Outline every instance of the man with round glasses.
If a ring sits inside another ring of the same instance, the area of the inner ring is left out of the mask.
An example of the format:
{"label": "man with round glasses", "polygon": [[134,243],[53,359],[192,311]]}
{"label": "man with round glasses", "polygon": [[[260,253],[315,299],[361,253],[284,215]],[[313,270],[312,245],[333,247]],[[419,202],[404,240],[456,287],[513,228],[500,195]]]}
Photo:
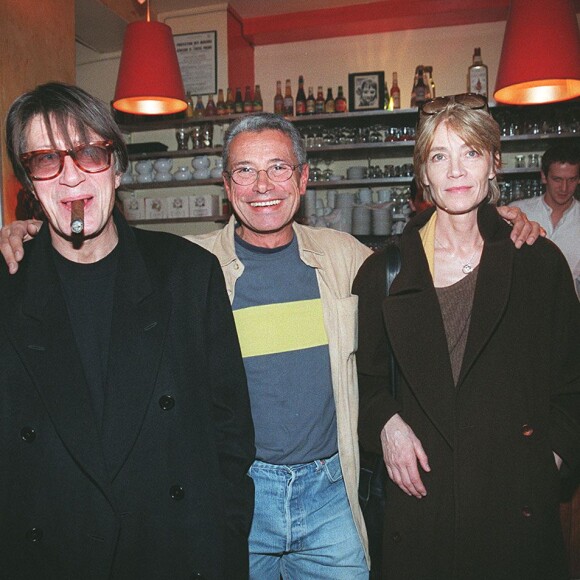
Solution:
{"label": "man with round glasses", "polygon": [[[51,82],[19,97],[10,108],[6,123],[8,152],[16,177],[41,205],[48,223],[28,245],[18,272],[11,277],[3,263],[0,272],[0,576],[14,580],[79,578],[100,580],[201,578],[226,580],[248,578],[247,540],[253,508],[253,483],[246,473],[254,458],[253,431],[245,376],[231,311],[218,261],[208,252],[175,236],[130,228],[115,207],[115,190],[128,163],[125,141],[105,105],[77,87]],[[82,232],[71,231],[72,206],[82,213]]]}

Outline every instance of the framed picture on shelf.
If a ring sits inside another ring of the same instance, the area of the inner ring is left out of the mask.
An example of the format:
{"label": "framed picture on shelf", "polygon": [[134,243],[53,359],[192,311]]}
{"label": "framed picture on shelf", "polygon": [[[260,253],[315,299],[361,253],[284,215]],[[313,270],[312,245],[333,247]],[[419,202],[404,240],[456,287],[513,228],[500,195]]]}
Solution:
{"label": "framed picture on shelf", "polygon": [[349,112],[383,109],[385,101],[385,92],[384,71],[374,71],[372,72],[358,72],[349,74]]}

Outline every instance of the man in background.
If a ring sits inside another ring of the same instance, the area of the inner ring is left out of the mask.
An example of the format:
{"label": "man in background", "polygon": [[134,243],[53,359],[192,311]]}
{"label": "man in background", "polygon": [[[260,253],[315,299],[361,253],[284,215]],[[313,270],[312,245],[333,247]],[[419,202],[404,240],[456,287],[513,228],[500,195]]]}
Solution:
{"label": "man in background", "polygon": [[571,269],[577,292],[580,299],[580,203],[574,196],[579,183],[580,165],[580,149],[574,146],[566,145],[556,145],[546,150],[541,160],[541,180],[545,187],[544,195],[528,199],[514,201],[511,205],[518,207],[528,215],[529,219],[536,221],[546,230],[548,238],[552,240],[560,249],[566,258]]}

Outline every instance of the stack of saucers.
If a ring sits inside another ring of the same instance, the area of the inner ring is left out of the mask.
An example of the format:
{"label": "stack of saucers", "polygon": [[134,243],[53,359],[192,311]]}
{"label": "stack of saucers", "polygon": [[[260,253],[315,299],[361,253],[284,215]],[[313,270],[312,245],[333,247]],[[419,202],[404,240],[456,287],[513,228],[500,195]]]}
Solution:
{"label": "stack of saucers", "polygon": [[376,204],[372,209],[372,233],[375,235],[390,235],[391,233],[392,222],[391,209],[391,203]]}
{"label": "stack of saucers", "polygon": [[302,199],[303,209],[303,216],[309,220],[316,217],[316,191],[312,189],[307,189]]}
{"label": "stack of saucers", "polygon": [[352,234],[357,235],[369,235],[371,232],[371,208],[367,205],[358,205],[353,208]]}
{"label": "stack of saucers", "polygon": [[340,218],[335,225],[335,229],[347,232],[351,232],[352,228],[354,199],[354,193],[345,192],[341,192],[335,195],[335,208],[340,210]]}

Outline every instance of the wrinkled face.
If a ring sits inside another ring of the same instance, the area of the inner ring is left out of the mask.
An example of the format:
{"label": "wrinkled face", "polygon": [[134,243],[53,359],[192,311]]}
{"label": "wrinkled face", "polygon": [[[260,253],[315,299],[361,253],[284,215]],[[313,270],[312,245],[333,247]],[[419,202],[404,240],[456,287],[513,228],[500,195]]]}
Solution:
{"label": "wrinkled face", "polygon": [[447,123],[441,123],[435,131],[433,140],[426,163],[426,181],[425,185],[429,186],[433,200],[438,207],[451,214],[464,214],[476,209],[479,204],[487,197],[489,186],[489,180],[495,176],[494,162],[490,152],[479,153],[463,141],[455,132],[448,128]]}
{"label": "wrinkled face", "polygon": [[565,209],[571,205],[575,191],[579,182],[580,165],[575,165],[567,163],[560,163],[556,162],[551,164],[547,176],[541,173],[542,181],[546,186],[546,194],[545,199],[548,205],[554,209],[558,208]]}
{"label": "wrinkled face", "polygon": [[[64,240],[71,237],[71,203],[75,200],[84,200],[84,238],[93,238],[108,232],[108,228],[112,226],[112,212],[115,200],[115,189],[119,186],[121,175],[116,175],[113,158],[109,168],[99,173],[87,173],[76,166],[70,156],[65,156],[63,171],[54,178],[40,181],[33,181],[35,193],[49,221],[54,244],[55,235]],[[37,116],[32,119],[25,133],[26,152],[53,148],[43,120]],[[55,133],[55,148],[63,150],[68,149],[66,140],[63,136]],[[102,136],[90,134],[91,141],[103,141]],[[73,147],[82,143],[74,137],[72,130]]]}
{"label": "wrinkled face", "polygon": [[[250,244],[263,247],[277,247],[290,242],[292,238],[292,220],[299,208],[301,196],[305,193],[308,180],[308,167],[304,166],[301,173],[296,168],[288,181],[278,182],[272,181],[264,171],[260,171],[255,182],[249,185],[239,185],[225,175],[224,184],[228,197],[241,224],[238,234]],[[296,165],[297,161],[292,146],[292,140],[285,134],[276,130],[266,130],[259,132],[239,133],[230,143],[229,167],[225,168],[229,173],[240,168],[251,168],[258,171],[265,170],[278,163]]]}

